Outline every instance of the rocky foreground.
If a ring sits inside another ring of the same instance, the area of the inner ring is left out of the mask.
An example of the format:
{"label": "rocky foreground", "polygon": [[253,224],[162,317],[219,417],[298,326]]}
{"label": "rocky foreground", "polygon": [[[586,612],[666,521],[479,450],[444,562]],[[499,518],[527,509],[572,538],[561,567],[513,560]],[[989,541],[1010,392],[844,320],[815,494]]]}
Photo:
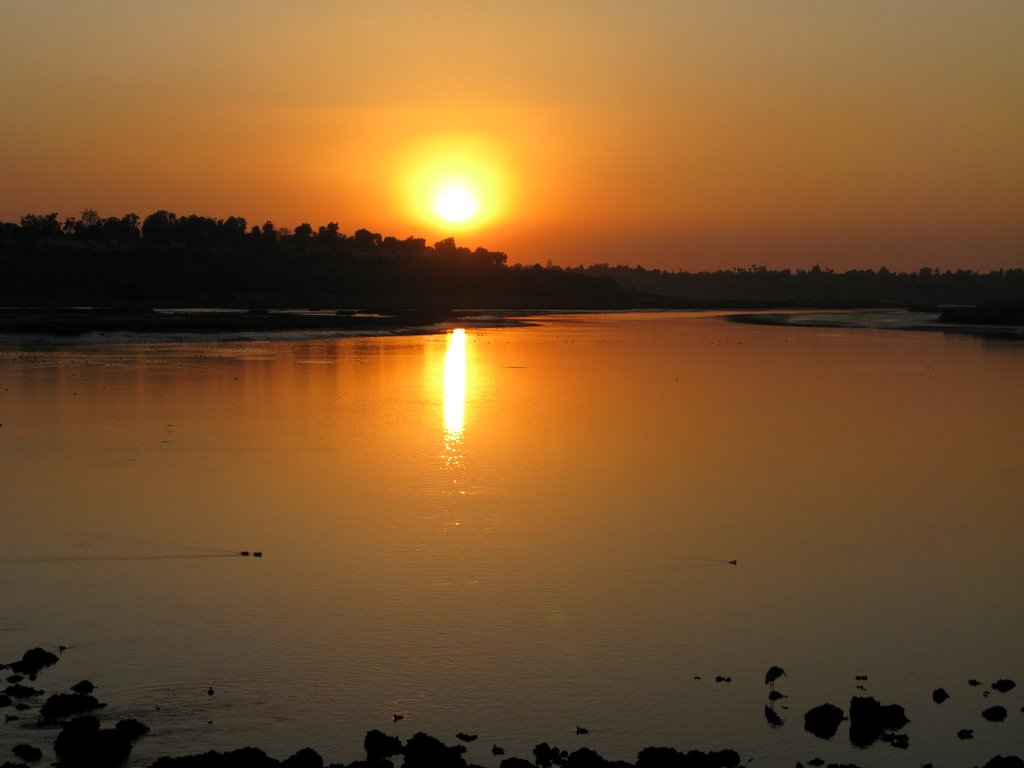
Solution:
{"label": "rocky foreground", "polygon": [[[0,709],[14,711],[4,715],[4,724],[31,718],[41,740],[58,731],[52,747],[60,766],[75,768],[114,768],[129,761],[134,744],[149,732],[149,727],[134,719],[125,719],[106,727],[93,713],[107,706],[92,695],[96,686],[84,679],[65,692],[53,693],[44,699],[45,691],[34,687],[38,674],[59,661],[59,655],[34,647],[15,662],[0,665],[11,673],[6,678],[7,686],[0,695]],[[646,747],[639,752],[635,762],[610,761],[585,746],[571,752],[542,742],[533,748],[531,758],[507,757],[499,746],[492,746],[491,754],[501,758],[500,768],[732,768],[741,765],[741,756],[733,749],[705,752],[694,750],[684,752],[668,747]],[[881,740],[902,751],[909,747],[909,735],[899,732],[909,721],[902,705],[882,704],[871,697],[852,697],[848,712],[829,702],[812,708],[804,714],[804,730],[820,738],[831,739],[848,720],[851,742],[862,747]],[[375,729],[368,732],[364,740],[365,759],[331,764],[329,768],[477,768],[465,760],[466,747],[461,744],[449,745],[421,731],[405,741]],[[313,749],[306,748],[283,760],[274,759],[259,749],[251,747],[231,751],[158,758],[151,768],[325,768],[325,760]],[[11,755],[19,761],[0,762],[0,768],[24,768],[43,759],[43,749],[25,742],[12,747]],[[985,763],[983,768],[1024,768],[1021,757],[996,755]],[[986,721],[1001,722],[1009,715],[1006,708],[997,704],[981,712]],[[765,712],[769,725],[781,725],[781,719],[773,718],[775,702],[783,696],[773,688]],[[1001,679],[991,685],[991,690],[1005,694],[1017,687],[1013,680]],[[932,700],[939,706],[950,696],[943,688],[934,690]],[[474,734],[458,733],[455,738],[466,743],[477,740]],[[962,739],[971,738],[974,732],[965,728],[957,734]],[[817,758],[807,764],[821,767],[825,762]],[[970,680],[971,686],[980,686],[980,681]],[[831,764],[835,768],[857,768]],[[578,735],[587,732],[577,727]]]}

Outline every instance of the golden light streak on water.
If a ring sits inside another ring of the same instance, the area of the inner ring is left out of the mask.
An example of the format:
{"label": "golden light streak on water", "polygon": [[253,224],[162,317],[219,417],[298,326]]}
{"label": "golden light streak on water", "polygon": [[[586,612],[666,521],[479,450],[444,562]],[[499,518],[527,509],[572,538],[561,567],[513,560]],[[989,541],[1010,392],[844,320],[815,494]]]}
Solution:
{"label": "golden light streak on water", "polygon": [[452,331],[449,335],[444,364],[444,409],[445,429],[449,436],[460,437],[464,428],[467,372],[466,349],[466,335],[464,329],[459,328]]}

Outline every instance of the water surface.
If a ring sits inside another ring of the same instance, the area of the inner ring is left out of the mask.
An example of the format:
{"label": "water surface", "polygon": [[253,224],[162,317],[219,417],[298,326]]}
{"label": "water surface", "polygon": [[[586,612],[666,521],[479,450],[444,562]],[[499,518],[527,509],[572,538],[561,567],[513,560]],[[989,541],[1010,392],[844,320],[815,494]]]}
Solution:
{"label": "water surface", "polygon": [[[630,760],[649,743],[700,749],[733,747],[763,766],[822,758],[876,766],[980,764],[998,752],[1022,751],[1022,687],[986,698],[966,680],[1024,679],[1024,571],[1020,435],[1024,433],[1024,344],[902,331],[738,325],[703,312],[545,316],[530,328],[468,329],[463,334],[339,339],[8,347],[0,350],[0,463],[4,545],[0,554],[0,659],[10,660],[32,645],[70,647],[39,684],[53,692],[86,676],[97,683],[106,718],[137,716],[154,729],[136,748],[132,763],[146,766],[155,756],[256,744],[280,759],[307,745],[334,762],[357,759],[365,731],[375,727],[406,738],[421,729],[452,742],[457,730],[480,734],[467,757],[492,766],[491,743],[525,758],[540,740]],[[863,674],[868,693],[909,712],[910,753],[882,744],[856,751],[841,732],[829,743],[803,732],[803,711],[826,700],[845,707]],[[785,667],[779,729],[766,723],[764,672],[774,663]],[[0,751],[37,734],[0,725]],[[1008,706],[1007,723],[985,723],[979,712],[995,702]],[[953,694],[940,708],[930,698],[939,685]],[[973,742],[955,738],[963,727],[976,729]]]}

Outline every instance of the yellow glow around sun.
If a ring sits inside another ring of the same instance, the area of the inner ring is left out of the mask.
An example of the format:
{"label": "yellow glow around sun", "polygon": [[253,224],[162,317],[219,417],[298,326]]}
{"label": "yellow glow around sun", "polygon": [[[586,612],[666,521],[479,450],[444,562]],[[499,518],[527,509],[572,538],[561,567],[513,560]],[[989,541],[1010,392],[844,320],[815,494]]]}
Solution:
{"label": "yellow glow around sun", "polygon": [[469,230],[495,223],[506,215],[510,202],[508,165],[494,144],[478,136],[450,135],[423,140],[409,147],[399,158],[394,171],[396,187],[400,192],[405,208],[418,223],[427,225],[436,231]]}

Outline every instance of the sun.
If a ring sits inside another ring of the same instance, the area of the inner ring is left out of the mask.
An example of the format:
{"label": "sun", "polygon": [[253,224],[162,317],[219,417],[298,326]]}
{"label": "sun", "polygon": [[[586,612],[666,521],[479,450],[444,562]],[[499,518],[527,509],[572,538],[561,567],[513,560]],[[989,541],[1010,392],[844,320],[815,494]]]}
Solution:
{"label": "sun", "polygon": [[449,222],[459,224],[469,221],[480,212],[480,201],[478,193],[466,182],[458,180],[446,180],[438,183],[433,199],[433,208],[437,215],[442,219]]}
{"label": "sun", "polygon": [[510,192],[510,165],[503,151],[493,141],[477,135],[450,134],[423,138],[410,144],[404,151],[397,155],[394,170],[395,187],[405,209],[415,221],[437,233],[468,232],[491,226],[507,217],[511,205]]}

